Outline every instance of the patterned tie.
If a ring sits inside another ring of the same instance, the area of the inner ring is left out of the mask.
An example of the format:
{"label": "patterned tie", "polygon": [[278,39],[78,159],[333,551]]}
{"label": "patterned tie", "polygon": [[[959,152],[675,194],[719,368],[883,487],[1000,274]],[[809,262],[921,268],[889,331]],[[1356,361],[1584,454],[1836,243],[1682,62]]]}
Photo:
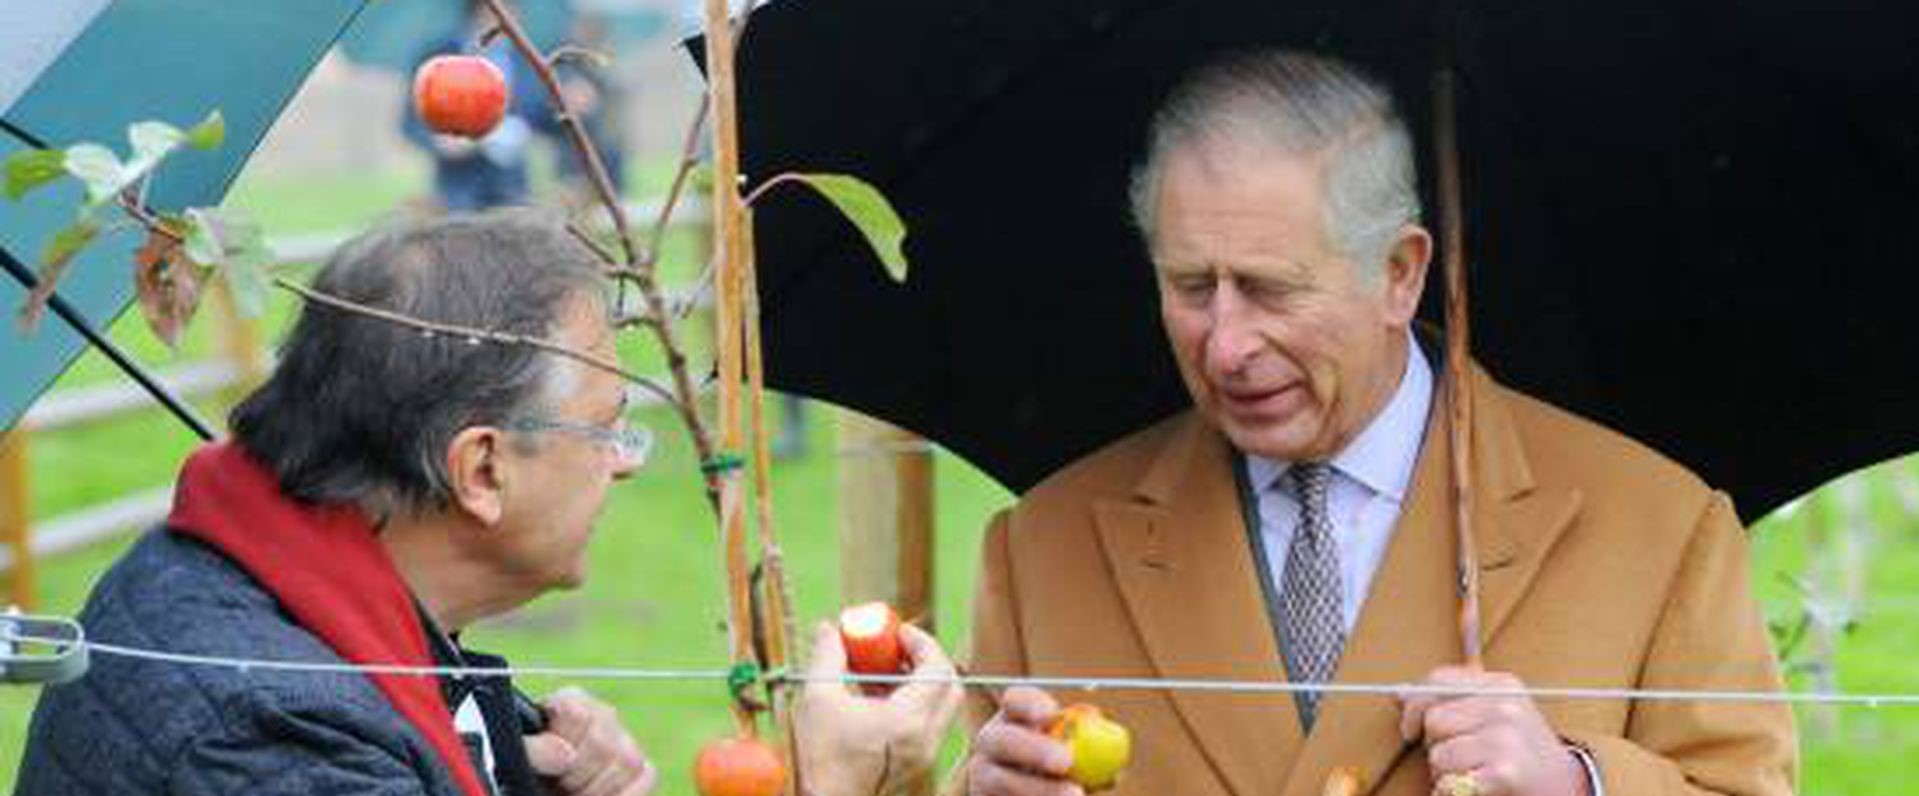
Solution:
{"label": "patterned tie", "polygon": [[[1299,521],[1290,544],[1283,573],[1282,595],[1284,651],[1289,672],[1298,683],[1324,683],[1330,681],[1344,645],[1340,573],[1337,548],[1327,510],[1327,493],[1332,470],[1322,463],[1305,462],[1292,465],[1287,474],[1293,481],[1300,504]],[[1311,731],[1321,693],[1299,694],[1302,725]]]}

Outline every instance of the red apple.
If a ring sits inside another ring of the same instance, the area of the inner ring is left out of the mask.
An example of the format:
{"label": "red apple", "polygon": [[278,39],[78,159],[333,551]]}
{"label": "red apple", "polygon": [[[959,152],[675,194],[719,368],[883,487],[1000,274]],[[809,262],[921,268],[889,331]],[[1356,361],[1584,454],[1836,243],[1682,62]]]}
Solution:
{"label": "red apple", "polygon": [[777,753],[765,743],[753,738],[733,738],[711,741],[703,747],[696,758],[694,780],[697,791],[703,796],[778,796],[785,785],[786,770]]}
{"label": "red apple", "polygon": [[859,674],[897,674],[905,669],[905,655],[900,634],[900,618],[891,606],[883,602],[871,602],[843,609],[840,618],[840,634],[846,652],[849,671]]}
{"label": "red apple", "polygon": [[441,55],[428,60],[417,70],[413,85],[413,97],[416,111],[427,126],[438,133],[473,138],[483,137],[496,127],[505,114],[507,99],[506,81],[500,69],[484,57],[476,55]]}

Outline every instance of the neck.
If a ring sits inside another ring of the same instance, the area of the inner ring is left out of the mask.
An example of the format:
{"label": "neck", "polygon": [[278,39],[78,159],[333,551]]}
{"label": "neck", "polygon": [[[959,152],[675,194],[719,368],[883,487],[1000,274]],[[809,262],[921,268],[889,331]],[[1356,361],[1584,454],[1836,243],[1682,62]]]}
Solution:
{"label": "neck", "polygon": [[459,542],[460,534],[473,533],[474,529],[461,527],[459,519],[443,512],[430,515],[390,519],[380,530],[380,539],[401,576],[428,616],[445,632],[456,633],[478,620],[505,612],[521,602],[502,595],[511,591],[496,572],[481,560],[467,553]]}

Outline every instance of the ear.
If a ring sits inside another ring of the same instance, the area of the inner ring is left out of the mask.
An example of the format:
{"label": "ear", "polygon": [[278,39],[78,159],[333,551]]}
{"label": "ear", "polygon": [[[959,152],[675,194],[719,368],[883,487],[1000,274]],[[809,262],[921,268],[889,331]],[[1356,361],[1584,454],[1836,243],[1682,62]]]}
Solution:
{"label": "ear", "polygon": [[505,447],[508,443],[503,430],[485,426],[474,426],[461,430],[448,445],[446,457],[452,504],[488,528],[498,524],[503,516],[507,481]]}
{"label": "ear", "polygon": [[1395,244],[1388,254],[1384,269],[1386,306],[1391,323],[1403,327],[1409,325],[1417,313],[1434,244],[1431,236],[1421,225],[1409,224],[1403,227]]}

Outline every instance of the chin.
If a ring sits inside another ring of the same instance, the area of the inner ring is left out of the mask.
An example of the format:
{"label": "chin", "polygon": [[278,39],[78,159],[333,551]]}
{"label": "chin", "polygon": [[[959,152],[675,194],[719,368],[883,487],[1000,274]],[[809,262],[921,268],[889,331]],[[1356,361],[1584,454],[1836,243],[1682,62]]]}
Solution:
{"label": "chin", "polygon": [[1242,452],[1278,461],[1297,461],[1322,459],[1330,456],[1331,452],[1321,450],[1322,446],[1314,436],[1292,427],[1296,424],[1269,424],[1264,426],[1252,427],[1240,424],[1228,424],[1224,426],[1226,435],[1235,447]]}

